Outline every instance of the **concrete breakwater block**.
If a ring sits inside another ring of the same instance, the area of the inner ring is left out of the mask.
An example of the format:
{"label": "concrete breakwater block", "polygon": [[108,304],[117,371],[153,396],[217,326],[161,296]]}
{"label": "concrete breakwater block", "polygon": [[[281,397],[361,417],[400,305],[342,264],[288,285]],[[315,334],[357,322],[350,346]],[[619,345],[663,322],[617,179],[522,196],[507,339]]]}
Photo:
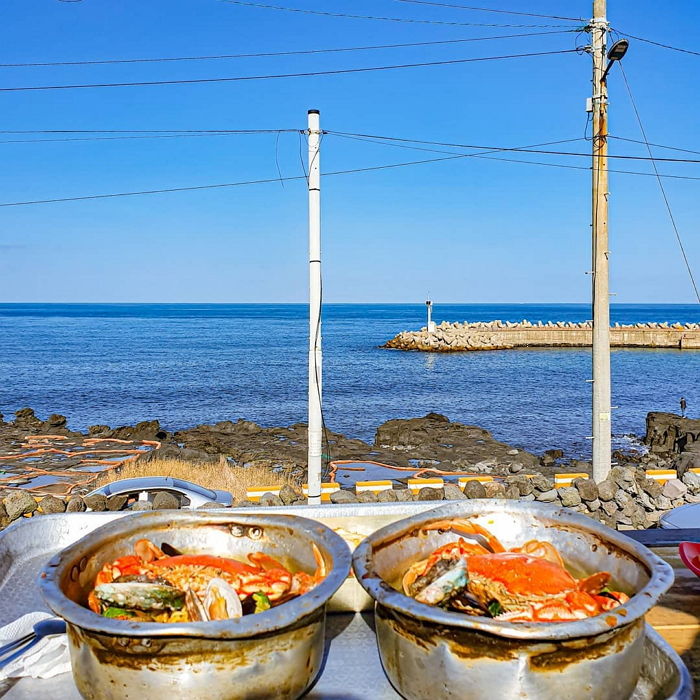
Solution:
{"label": "concrete breakwater block", "polygon": [[[498,321],[471,323],[453,323],[443,322],[430,331],[426,328],[415,331],[403,331],[381,347],[394,349],[442,352],[506,349],[521,347],[586,347],[592,344],[593,325],[591,321],[533,323],[526,320],[517,323]],[[700,324],[694,323],[683,324],[653,323],[623,324],[616,323],[610,330],[611,345],[617,347],[638,347],[700,349]]]}

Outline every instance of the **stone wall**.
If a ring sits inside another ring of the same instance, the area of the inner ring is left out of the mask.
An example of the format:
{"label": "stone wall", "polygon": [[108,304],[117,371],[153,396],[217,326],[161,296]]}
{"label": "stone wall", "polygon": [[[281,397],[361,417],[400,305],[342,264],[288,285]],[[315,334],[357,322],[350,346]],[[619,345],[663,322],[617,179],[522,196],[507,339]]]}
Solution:
{"label": "stone wall", "polygon": [[[378,502],[463,500],[478,498],[491,498],[541,502],[571,508],[618,530],[650,528],[655,525],[664,512],[687,503],[700,503],[700,474],[688,471],[681,479],[671,479],[663,485],[646,477],[643,469],[617,466],[612,469],[608,479],[598,484],[589,479],[577,478],[568,486],[557,488],[553,480],[541,474],[508,476],[502,481],[467,481],[463,490],[455,483],[446,483],[440,488],[424,487],[416,491],[400,486],[378,492],[339,490],[330,495],[331,503],[341,504]],[[22,518],[65,512],[104,511],[177,509],[179,503],[170,493],[158,492],[152,502],[127,503],[127,496],[73,496],[67,499],[50,496],[36,498],[26,491],[17,490],[4,497],[0,503],[0,529]],[[278,493],[265,493],[256,502],[245,500],[233,504],[237,508],[263,506],[301,505],[306,503],[301,491],[285,485]],[[206,503],[201,508],[220,508],[218,503]]]}
{"label": "stone wall", "polygon": [[[430,333],[425,327],[418,331],[403,331],[385,344],[385,348],[439,352],[508,349],[519,347],[584,347],[592,345],[592,322],[575,323],[571,322],[532,323],[526,320],[516,323],[497,320],[492,322],[472,323],[441,323]],[[615,324],[611,329],[611,345],[619,347],[642,347],[688,349],[700,349],[700,324],[639,323],[631,325]]]}

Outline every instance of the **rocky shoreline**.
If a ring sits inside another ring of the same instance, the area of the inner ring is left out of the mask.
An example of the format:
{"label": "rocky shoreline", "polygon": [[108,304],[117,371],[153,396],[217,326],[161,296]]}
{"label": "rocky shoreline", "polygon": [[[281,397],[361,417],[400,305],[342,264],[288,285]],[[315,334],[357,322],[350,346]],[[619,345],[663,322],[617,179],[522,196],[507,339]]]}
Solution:
{"label": "rocky shoreline", "polygon": [[[669,413],[648,413],[644,443],[649,451],[616,452],[614,458],[617,463],[606,480],[597,485],[592,479],[576,478],[570,486],[556,487],[554,473],[566,471],[590,474],[590,462],[565,459],[561,450],[550,450],[539,456],[495,440],[486,429],[454,422],[435,412],[421,418],[390,420],[378,427],[373,445],[332,432],[328,434],[328,446],[334,458],[383,462],[397,466],[432,467],[446,472],[467,470],[494,478],[493,482],[468,481],[462,490],[456,483],[445,483],[441,488],[424,487],[414,493],[403,479],[397,478],[392,488],[381,492],[341,490],[331,494],[331,502],[337,503],[480,498],[504,498],[553,503],[577,510],[619,529],[654,527],[663,513],[682,504],[700,502],[700,475],[690,470],[700,469],[700,419],[688,419]],[[14,421],[6,422],[0,415],[0,456],[12,455],[28,436],[50,435],[116,441],[142,441],[159,445],[156,449],[137,455],[137,459],[177,458],[193,462],[192,481],[197,481],[196,463],[217,462],[236,468],[255,466],[286,470],[300,482],[304,480],[306,456],[306,425],[301,423],[284,428],[265,428],[249,421],[225,421],[171,433],[162,429],[158,421],[148,421],[112,429],[103,425],[91,426],[87,435],[69,430],[65,417],[55,414],[42,422],[30,408],[17,411]],[[51,494],[40,497],[25,488],[0,488],[0,528],[19,518],[48,513],[93,510],[122,510],[126,505],[126,497],[84,497],[77,493],[61,498]],[[264,493],[259,504],[269,506],[305,503],[301,489],[286,485],[277,493]],[[164,492],[151,504],[133,504],[134,509],[178,507],[174,499]],[[648,478],[645,469],[674,469],[678,475],[663,484]],[[246,499],[233,504],[240,508],[255,505]],[[52,471],[47,461],[45,471]]]}
{"label": "rocky shoreline", "polygon": [[[387,342],[382,348],[433,352],[458,352],[484,350],[500,350],[521,347],[586,347],[592,344],[592,322],[532,322],[525,320],[518,323],[496,320],[491,322],[469,322],[457,323],[443,322],[430,329],[424,327],[418,331],[403,331]],[[639,323],[626,325],[617,323],[611,327],[611,345],[618,347],[638,347],[692,349],[700,349],[700,324]]]}

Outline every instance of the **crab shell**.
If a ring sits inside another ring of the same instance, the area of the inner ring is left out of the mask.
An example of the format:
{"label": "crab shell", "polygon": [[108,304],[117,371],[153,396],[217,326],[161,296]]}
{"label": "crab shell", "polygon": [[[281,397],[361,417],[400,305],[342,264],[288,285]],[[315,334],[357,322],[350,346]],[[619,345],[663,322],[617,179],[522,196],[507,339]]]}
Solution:
{"label": "crab shell", "polygon": [[578,610],[583,616],[596,615],[600,606],[593,594],[599,594],[611,576],[603,571],[585,579],[577,580],[562,567],[546,559],[517,552],[502,553],[470,556],[468,560],[469,580],[469,590],[485,607],[490,601],[497,600],[505,612],[513,612],[530,608],[542,608],[554,605],[557,609],[563,605],[574,616]]}

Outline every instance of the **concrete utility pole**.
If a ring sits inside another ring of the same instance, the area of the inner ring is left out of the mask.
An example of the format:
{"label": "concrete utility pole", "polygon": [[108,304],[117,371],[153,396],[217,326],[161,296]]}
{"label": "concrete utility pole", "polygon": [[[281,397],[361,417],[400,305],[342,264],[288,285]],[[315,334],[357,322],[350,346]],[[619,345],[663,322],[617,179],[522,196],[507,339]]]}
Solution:
{"label": "concrete utility pole", "polygon": [[318,110],[308,110],[308,172],[309,286],[309,341],[308,382],[308,457],[307,462],[308,504],[321,504],[322,438],[323,425],[322,412],[322,364],[321,321],[321,257],[320,234],[320,114]]}
{"label": "concrete utility pole", "polygon": [[590,23],[593,75],[592,208],[592,294],[593,318],[592,361],[593,366],[592,425],[593,479],[598,483],[608,476],[611,466],[611,385],[610,352],[609,269],[608,232],[608,176],[607,155],[608,151],[607,94],[607,85],[604,73],[606,56],[606,35],[608,28],[606,13],[606,0],[593,0],[593,18]]}

